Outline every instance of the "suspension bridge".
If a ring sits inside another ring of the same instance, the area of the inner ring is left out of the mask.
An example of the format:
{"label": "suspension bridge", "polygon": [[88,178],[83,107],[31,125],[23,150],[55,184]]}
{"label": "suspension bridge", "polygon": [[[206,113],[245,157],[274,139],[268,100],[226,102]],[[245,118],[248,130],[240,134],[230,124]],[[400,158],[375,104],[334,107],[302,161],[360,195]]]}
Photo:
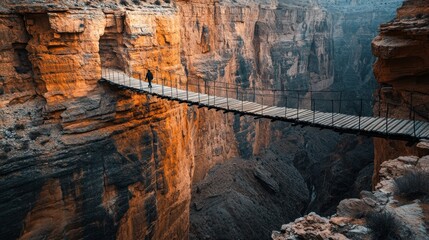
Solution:
{"label": "suspension bridge", "polygon": [[[237,85],[232,87],[225,83],[216,83],[200,85],[200,81],[191,85],[188,80],[184,85],[177,78],[173,81],[171,77],[169,81],[164,79],[153,82],[151,88],[141,77],[135,78],[117,69],[102,68],[102,79],[116,86],[140,93],[153,95],[161,98],[206,108],[220,110],[237,114],[254,116],[256,118],[263,118],[294,123],[298,125],[318,127],[322,129],[330,129],[342,133],[349,133],[368,136],[411,141],[416,141],[429,138],[429,122],[415,119],[416,111],[410,109],[410,119],[397,119],[389,117],[389,104],[385,116],[365,116],[365,105],[370,108],[367,112],[372,113],[372,104],[368,104],[371,100],[358,99],[353,101],[352,108],[358,108],[351,112],[347,106],[341,106],[351,101],[343,98],[341,91],[338,99],[327,99],[322,97],[327,93],[319,90],[320,98],[314,98],[313,93],[309,99],[304,96],[309,92],[297,91],[290,91],[287,95],[284,90],[270,90],[270,94],[263,90],[254,88],[245,90]],[[290,92],[295,93],[292,98]],[[346,107],[349,112],[343,111]]]}

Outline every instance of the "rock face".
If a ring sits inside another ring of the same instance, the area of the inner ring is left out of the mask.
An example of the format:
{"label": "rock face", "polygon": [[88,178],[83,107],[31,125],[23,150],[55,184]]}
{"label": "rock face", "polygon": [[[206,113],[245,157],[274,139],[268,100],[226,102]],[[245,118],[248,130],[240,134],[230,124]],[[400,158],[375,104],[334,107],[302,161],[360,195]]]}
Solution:
{"label": "rock face", "polygon": [[[382,105],[375,104],[374,113],[386,116],[387,111],[390,116],[398,118],[413,119],[428,121],[429,117],[429,97],[427,93],[429,89],[428,75],[429,69],[429,61],[427,51],[429,42],[427,38],[428,34],[427,26],[429,21],[428,13],[429,9],[429,3],[425,1],[413,0],[409,0],[404,2],[403,6],[398,9],[396,18],[391,22],[384,24],[380,27],[380,35],[375,38],[372,43],[372,51],[378,58],[374,66],[374,71],[377,81],[387,86],[393,87],[379,93]],[[374,183],[377,182],[380,164],[384,161],[400,154],[420,154],[415,147],[409,147],[406,142],[394,141],[382,139],[375,139],[375,156]]]}
{"label": "rock face", "polygon": [[191,220],[190,239],[239,239],[245,236],[251,239],[266,239],[270,233],[268,229],[272,229],[277,224],[300,216],[301,212],[305,210],[308,203],[308,191],[305,183],[299,172],[285,159],[265,156],[257,159],[234,159],[218,165],[211,169],[206,178],[195,185],[192,191]]}
{"label": "rock face", "polygon": [[[1,179],[0,216],[1,226],[0,235],[2,239],[68,238],[73,239],[164,239],[169,238],[186,239],[188,235],[190,191],[194,153],[194,139],[198,139],[197,123],[201,113],[197,110],[148,96],[143,96],[111,87],[99,82],[102,65],[121,69],[138,74],[141,69],[135,68],[144,58],[139,54],[159,52],[153,45],[163,46],[158,55],[171,59],[160,66],[166,68],[180,68],[178,24],[171,9],[163,10],[159,7],[159,13],[149,12],[148,25],[164,30],[150,33],[140,32],[133,28],[136,15],[122,10],[104,12],[100,9],[78,7],[74,9],[52,3],[52,5],[23,5],[7,11],[3,11],[0,19],[1,45],[0,139]],[[155,67],[155,62],[146,62],[141,66]],[[109,54],[117,59],[103,57]],[[217,112],[217,118],[222,118],[222,114]],[[121,36],[112,40],[115,34]],[[217,134],[225,134],[221,129]],[[109,47],[112,52],[106,52]]]}
{"label": "rock face", "polygon": [[288,1],[246,1],[232,2],[228,1],[214,2],[200,1],[178,2],[184,27],[182,34],[184,40],[183,49],[186,61],[186,67],[190,72],[206,81],[222,80],[232,83],[239,83],[243,88],[262,87],[275,87],[279,89],[291,88],[296,89],[311,89],[318,90],[323,89],[331,85],[333,81],[331,45],[329,34],[331,28],[329,16],[312,0],[300,1],[290,0]]}
{"label": "rock face", "polygon": [[332,29],[334,50],[334,76],[335,82],[333,87],[337,89],[355,91],[358,96],[365,96],[365,94],[372,94],[371,89],[376,88],[372,68],[373,56],[369,47],[371,43],[372,38],[376,36],[378,28],[380,23],[393,19],[395,9],[404,1],[400,0],[393,0],[381,2],[373,1],[353,1],[343,0],[339,1],[325,0],[319,0],[319,2],[332,16],[333,25]]}

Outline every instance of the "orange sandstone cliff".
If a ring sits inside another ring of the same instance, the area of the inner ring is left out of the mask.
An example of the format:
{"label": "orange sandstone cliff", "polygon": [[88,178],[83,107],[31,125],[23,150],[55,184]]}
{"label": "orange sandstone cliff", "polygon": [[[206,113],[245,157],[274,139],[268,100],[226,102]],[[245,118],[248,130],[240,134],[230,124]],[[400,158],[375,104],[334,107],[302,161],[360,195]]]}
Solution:
{"label": "orange sandstone cliff", "polygon": [[[98,82],[101,76],[101,67],[112,67],[121,69],[131,74],[144,74],[147,68],[162,69],[158,74],[165,74],[170,70],[179,75],[183,70],[180,61],[180,41],[178,16],[175,9],[168,4],[154,9],[141,6],[132,11],[112,7],[96,8],[82,2],[76,5],[52,2],[52,4],[5,5],[0,16],[1,47],[0,90],[1,197],[1,239],[63,238],[80,239],[188,239],[190,192],[195,154],[195,139],[217,138],[222,140],[219,145],[229,145],[228,149],[217,154],[236,155],[230,128],[223,126],[224,122],[217,123],[217,131],[208,136],[199,137],[199,130],[207,125],[199,118],[206,113],[193,108],[119,89],[114,89]],[[211,113],[215,119],[224,119],[223,113]]]}

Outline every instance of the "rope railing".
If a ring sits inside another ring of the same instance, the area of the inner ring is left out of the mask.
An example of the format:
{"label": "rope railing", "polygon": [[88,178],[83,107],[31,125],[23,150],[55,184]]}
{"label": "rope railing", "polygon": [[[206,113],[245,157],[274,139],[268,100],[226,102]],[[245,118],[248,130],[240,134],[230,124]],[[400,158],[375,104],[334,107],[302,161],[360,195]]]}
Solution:
{"label": "rope railing", "polygon": [[[378,132],[384,136],[403,135],[414,138],[429,138],[429,127],[427,121],[419,121],[418,119],[427,119],[419,115],[427,115],[420,108],[418,113],[413,105],[407,106],[410,112],[408,120],[392,118],[392,113],[396,106],[380,97],[380,93],[374,90],[372,94],[362,94],[355,99],[350,98],[358,94],[353,91],[324,90],[320,91],[290,90],[251,87],[243,88],[238,84],[231,84],[227,82],[212,81],[203,83],[197,79],[191,79],[182,77],[159,78],[152,81],[153,88],[149,88],[141,74],[133,74],[137,79],[118,70],[108,69],[103,68],[103,77],[116,84],[163,97],[183,102],[245,114],[276,119],[282,119],[297,122],[301,124],[308,124],[353,132]],[[379,110],[378,115],[374,116],[373,111],[375,105]],[[419,93],[411,93],[415,95]]]}
{"label": "rope railing", "polygon": [[[232,84],[231,88],[227,82],[221,82],[213,81],[205,85],[187,82],[188,89],[194,90],[200,92],[211,95],[222,96],[224,97],[227,91],[230,97],[235,96],[234,99],[247,100],[251,100],[253,97],[253,101],[260,102],[264,98],[266,103],[272,103],[272,105],[280,104],[279,106],[293,107],[294,103],[298,108],[297,104],[301,103],[300,108],[313,109],[305,106],[310,106],[314,105],[320,107],[315,109],[327,111],[326,103],[334,102],[334,107],[330,110],[339,113],[357,114],[361,111],[358,109],[362,109],[362,113],[368,116],[372,115],[374,105],[379,105],[378,109],[381,109],[381,105],[384,105],[386,109],[401,105],[399,105],[376,97],[374,93],[378,88],[370,89],[373,93],[361,94],[365,96],[372,95],[371,97],[347,98],[351,93],[355,93],[355,91],[323,90],[318,91],[310,90],[290,90],[286,89],[282,90],[278,89],[246,88],[238,88],[236,84]],[[412,118],[414,112],[423,118],[428,120],[429,112],[416,111],[415,107],[409,106],[408,107],[410,119]],[[423,93],[404,91],[413,94],[428,95]],[[282,100],[289,104],[281,105]],[[347,106],[352,108],[352,110],[348,109]],[[377,115],[381,117],[381,112]],[[317,102],[322,104],[314,104]],[[173,83],[173,87],[176,87]]]}

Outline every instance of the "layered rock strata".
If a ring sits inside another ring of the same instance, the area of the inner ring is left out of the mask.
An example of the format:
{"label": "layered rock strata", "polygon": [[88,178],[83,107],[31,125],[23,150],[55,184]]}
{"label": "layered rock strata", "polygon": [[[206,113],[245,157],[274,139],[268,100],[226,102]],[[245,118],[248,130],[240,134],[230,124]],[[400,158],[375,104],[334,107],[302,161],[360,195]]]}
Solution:
{"label": "layered rock strata", "polygon": [[286,87],[296,89],[309,89],[320,90],[329,86],[333,83],[331,44],[329,36],[331,29],[329,15],[319,7],[315,1],[309,0],[305,1],[250,1],[236,2],[224,1],[218,2],[194,1],[190,4],[182,1],[178,2],[184,27],[182,34],[183,42],[183,50],[186,66],[190,73],[207,81],[223,80],[233,84],[238,83],[244,88],[258,87],[285,89]]}
{"label": "layered rock strata", "polygon": [[[164,31],[143,33],[144,26],[133,30],[136,15],[122,10],[117,12],[90,8],[65,9],[60,5],[22,6],[13,10],[20,13],[2,12],[0,25],[1,37],[1,128],[0,140],[1,148],[1,239],[65,238],[78,239],[84,238],[95,239],[164,239],[168,238],[187,239],[189,219],[190,190],[194,153],[194,140],[198,134],[196,126],[200,115],[198,111],[178,104],[113,88],[99,82],[102,65],[122,69],[128,72],[139,71],[133,64],[144,66],[140,54],[158,52],[152,45],[163,46],[163,51],[158,55],[170,58],[161,67],[180,68],[177,23],[171,9],[160,9],[159,13],[149,13],[147,26]],[[111,49],[117,61],[107,58],[104,49],[112,46],[108,40],[113,34],[121,35],[115,40],[117,49]],[[145,62],[148,67],[155,67],[154,62]],[[217,118],[222,119],[222,113],[215,113]],[[221,130],[217,134],[230,135]]]}

